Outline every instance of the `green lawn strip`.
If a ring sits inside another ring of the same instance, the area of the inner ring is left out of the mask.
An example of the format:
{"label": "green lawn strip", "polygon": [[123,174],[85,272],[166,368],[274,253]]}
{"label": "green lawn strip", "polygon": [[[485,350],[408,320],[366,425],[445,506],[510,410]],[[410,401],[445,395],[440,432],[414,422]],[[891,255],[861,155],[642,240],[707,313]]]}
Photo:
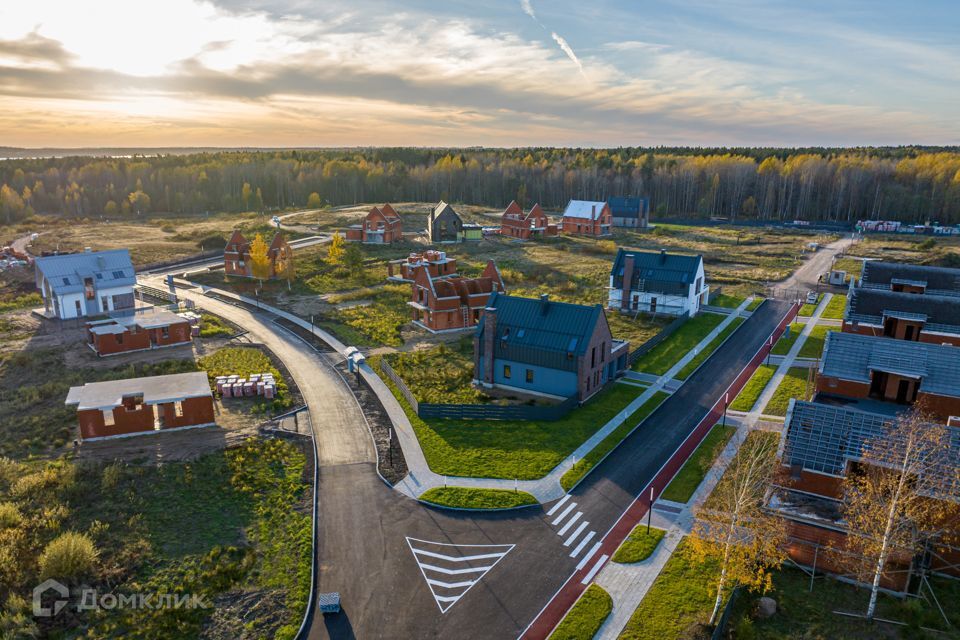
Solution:
{"label": "green lawn strip", "polygon": [[609,594],[602,588],[596,584],[591,584],[574,604],[557,627],[549,637],[550,640],[588,640],[594,637],[612,610],[613,602]]}
{"label": "green lawn strip", "polygon": [[[543,477],[589,437],[644,391],[640,388],[617,384],[605,390],[560,420],[552,421],[421,419],[412,409],[392,381],[384,376],[384,380],[404,410],[414,429],[431,470],[442,475],[512,479],[537,479]],[[369,365],[379,368],[379,359],[375,356],[368,359]]]}
{"label": "green lawn strip", "polygon": [[785,416],[790,398],[806,399],[806,393],[808,369],[803,367],[791,367],[762,412],[768,415]]}
{"label": "green lawn strip", "polygon": [[701,341],[708,334],[725,319],[724,315],[708,313],[702,313],[688,320],[663,342],[640,358],[633,366],[634,370],[661,376],[666,372]]}
{"label": "green lawn strip", "polygon": [[816,308],[819,304],[823,297],[823,293],[818,294],[816,303],[805,303],[798,312],[798,316],[802,316],[807,317],[812,316]]}
{"label": "green lawn strip", "polygon": [[736,317],[703,349],[683,367],[676,375],[676,379],[685,380],[722,344],[725,339],[743,323],[745,319],[741,317]]}
{"label": "green lawn strip", "polygon": [[688,632],[696,624],[704,624],[708,621],[715,599],[714,589],[719,572],[718,563],[713,560],[699,561],[694,557],[685,539],[680,544],[667,562],[619,636],[619,640],[663,640],[692,637]]}
{"label": "green lawn strip", "polygon": [[763,303],[765,299],[759,296],[755,296],[753,300],[748,304],[745,310],[748,311],[753,311],[759,307]]}
{"label": "green lawn strip", "polygon": [[234,330],[219,317],[208,313],[201,314],[200,333],[200,338],[208,338],[233,335]]}
{"label": "green lawn strip", "polygon": [[0,313],[22,309],[34,308],[43,306],[43,300],[40,294],[35,292],[20,295],[10,294],[0,294]]}
{"label": "green lawn strip", "polygon": [[709,301],[709,305],[711,306],[735,309],[744,302],[745,298],[725,294],[714,295]]}
{"label": "green lawn strip", "polygon": [[536,498],[528,492],[498,489],[462,487],[436,487],[428,490],[418,497],[421,501],[440,506],[467,509],[503,509],[538,504]]}
{"label": "green lawn strip", "polygon": [[611,451],[643,420],[670,395],[664,392],[656,392],[585,456],[574,464],[561,478],[560,483],[564,490],[568,491],[578,482],[605,456]]}
{"label": "green lawn strip", "polygon": [[490,397],[485,395],[471,384],[474,372],[472,336],[463,336],[459,341],[448,344],[441,344],[432,348],[391,354],[384,357],[394,371],[404,382],[419,402],[450,404],[474,404],[489,401]]}
{"label": "green lawn strip", "polygon": [[663,492],[660,498],[681,503],[689,501],[720,453],[736,430],[733,426],[722,426],[718,423],[710,431]]}
{"label": "green lawn strip", "polygon": [[730,405],[730,409],[737,411],[750,412],[776,371],[777,366],[764,364],[759,366],[741,391]]}
{"label": "green lawn strip", "polygon": [[787,355],[801,332],[804,328],[805,324],[793,322],[789,326],[789,334],[785,334],[775,343],[771,352],[772,355]]}
{"label": "green lawn strip", "polygon": [[648,535],[646,524],[638,524],[624,541],[613,555],[612,560],[619,563],[627,564],[639,562],[648,558],[654,551],[666,533],[664,530],[651,527]]}
{"label": "green lawn strip", "polygon": [[810,333],[803,344],[798,353],[798,357],[805,358],[820,358],[822,354],[825,342],[826,336],[829,331],[838,331],[840,327],[835,327],[827,325],[817,325],[812,328]]}
{"label": "green lawn strip", "polygon": [[847,294],[834,294],[832,298],[828,303],[821,315],[821,318],[838,320],[843,318],[844,313],[847,301]]}

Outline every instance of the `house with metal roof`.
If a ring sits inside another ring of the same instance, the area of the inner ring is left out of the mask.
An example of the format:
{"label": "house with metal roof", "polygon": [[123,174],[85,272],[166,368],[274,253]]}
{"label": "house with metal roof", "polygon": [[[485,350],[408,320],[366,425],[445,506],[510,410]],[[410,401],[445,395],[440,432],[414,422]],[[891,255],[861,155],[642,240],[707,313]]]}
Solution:
{"label": "house with metal roof", "polygon": [[100,315],[116,310],[134,308],[134,286],[136,282],[136,275],[127,248],[104,251],[85,251],[81,253],[46,256],[35,259],[35,283],[44,300],[44,315],[51,318],[70,319]]}
{"label": "house with metal roof", "polygon": [[427,265],[421,265],[415,269],[411,300],[408,303],[412,310],[414,324],[433,332],[453,331],[474,328],[479,322],[492,292],[504,293],[505,289],[503,280],[493,260],[488,260],[486,267],[478,278],[448,277],[433,277]]}
{"label": "house with metal roof", "polygon": [[822,358],[819,367],[816,387],[818,394],[847,398],[854,404],[861,400],[868,407],[875,401],[910,405],[922,401],[929,412],[945,420],[951,416],[960,416],[960,347],[867,336],[851,333],[828,332]]}
{"label": "house with metal roof", "polygon": [[439,243],[446,242],[457,242],[462,241],[463,221],[453,207],[444,201],[440,201],[431,211],[428,217],[427,233],[431,242]]}
{"label": "house with metal roof", "polygon": [[606,200],[612,215],[612,223],[614,227],[645,229],[649,226],[649,199],[638,197],[611,197]]}
{"label": "house with metal roof", "polygon": [[81,438],[85,440],[134,435],[159,431],[211,425],[215,422],[212,392],[207,374],[203,372],[186,373],[88,383],[69,389],[65,405],[76,405]]}
{"label": "house with metal roof", "polygon": [[570,200],[564,211],[561,223],[561,231],[566,234],[600,237],[610,235],[612,224],[612,214],[609,204],[603,201],[592,201]]}
{"label": "house with metal roof", "polygon": [[859,286],[864,288],[918,294],[930,294],[944,296],[960,297],[960,269],[933,266],[865,260],[862,267]]}
{"label": "house with metal roof", "polygon": [[609,280],[607,308],[628,312],[666,313],[671,315],[696,314],[709,298],[709,288],[706,282],[702,256],[674,254],[662,250],[658,252],[619,248],[614,260]]}
{"label": "house with metal roof", "polygon": [[493,293],[490,297],[474,338],[475,383],[486,388],[497,388],[556,398],[577,397],[581,402],[595,394],[626,368],[629,343],[612,338],[603,307],[599,305],[590,306],[552,301],[546,294],[538,298],[526,298]]}
{"label": "house with metal roof", "polygon": [[[826,547],[843,548],[847,529],[841,512],[845,477],[863,464],[866,450],[879,438],[887,438],[895,416],[850,407],[790,400],[780,444],[780,460],[785,472],[769,492],[767,507],[785,519],[790,540],[788,551],[794,562],[828,572],[843,573],[843,569],[831,554],[817,553]],[[958,501],[954,479],[960,460],[960,428],[948,426],[949,449],[943,461],[929,468],[926,488],[932,498]],[[898,590],[905,588],[912,559],[911,554],[894,553],[884,579],[883,587]],[[927,559],[930,569],[960,575],[960,549],[944,545]]]}
{"label": "house with metal roof", "polygon": [[936,294],[929,292],[922,294],[861,286],[850,290],[842,327],[843,332],[874,336],[884,336],[904,340],[940,344],[960,345],[960,298]]}

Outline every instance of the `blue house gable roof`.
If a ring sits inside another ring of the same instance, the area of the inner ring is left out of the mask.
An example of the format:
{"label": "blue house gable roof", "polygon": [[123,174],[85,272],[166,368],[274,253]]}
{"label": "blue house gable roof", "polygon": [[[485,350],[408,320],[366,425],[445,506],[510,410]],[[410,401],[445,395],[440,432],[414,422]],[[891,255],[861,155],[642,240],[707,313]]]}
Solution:
{"label": "blue house gable roof", "polygon": [[619,248],[611,270],[615,288],[622,288],[626,256],[632,256],[634,261],[633,272],[631,279],[631,288],[636,289],[642,280],[646,291],[685,294],[688,290],[690,285],[694,284],[702,263],[702,256],[694,255],[671,254],[664,251],[656,252]]}
{"label": "blue house gable roof", "polygon": [[35,269],[48,282],[51,289],[55,294],[60,295],[82,291],[84,278],[93,278],[97,288],[108,288],[132,286],[136,283],[135,272],[127,249],[107,250],[109,251],[88,252],[41,257],[35,260]]}
{"label": "blue house gable roof", "polygon": [[620,218],[639,218],[644,213],[649,212],[649,200],[645,198],[633,197],[610,197],[607,201],[613,216]]}

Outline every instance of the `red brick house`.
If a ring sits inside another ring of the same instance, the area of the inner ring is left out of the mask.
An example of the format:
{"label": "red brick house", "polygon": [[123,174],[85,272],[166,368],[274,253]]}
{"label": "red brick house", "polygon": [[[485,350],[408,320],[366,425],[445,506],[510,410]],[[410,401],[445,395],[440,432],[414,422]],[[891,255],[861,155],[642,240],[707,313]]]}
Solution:
{"label": "red brick house", "polygon": [[600,237],[610,235],[613,219],[609,203],[601,201],[590,201],[570,200],[564,212],[561,225],[562,232],[566,234]]}
{"label": "red brick house", "polygon": [[362,224],[350,226],[347,230],[345,236],[346,240],[374,244],[390,244],[402,240],[402,222],[400,216],[389,203],[379,207],[374,207],[369,211]]}
{"label": "red brick house", "polygon": [[549,219],[540,206],[536,203],[526,214],[516,201],[511,201],[501,217],[500,235],[527,241],[532,237],[546,237],[559,235],[557,225],[549,223]]}
{"label": "red brick house", "polygon": [[189,428],[215,424],[213,398],[206,372],[192,372],[177,374],[89,383],[70,388],[65,405],[76,405],[81,438],[85,440],[134,435],[166,430]]}
{"label": "red brick house", "polygon": [[414,323],[432,332],[457,330],[474,327],[478,324],[491,293],[496,292],[503,293],[505,289],[502,278],[494,262],[490,260],[479,278],[463,278],[459,277],[439,278],[433,277],[426,265],[417,268],[412,286],[412,299],[408,304],[412,307]]}
{"label": "red brick house", "polygon": [[[252,266],[250,260],[250,242],[245,238],[240,230],[235,230],[224,248],[224,264],[225,274],[232,276],[252,277]],[[270,278],[277,277],[277,265],[278,261],[290,260],[294,252],[285,239],[282,233],[277,232],[268,248],[267,256],[271,266]]]}
{"label": "red brick house", "polygon": [[456,259],[448,257],[445,251],[431,250],[420,253],[410,253],[407,258],[390,261],[388,265],[388,279],[400,282],[414,282],[419,267],[425,267],[432,278],[439,279],[457,276],[457,263]]}
{"label": "red brick house", "polygon": [[192,340],[191,324],[188,320],[170,311],[153,307],[141,307],[128,313],[114,313],[111,318],[86,323],[87,344],[100,357],[127,352],[187,344]]}

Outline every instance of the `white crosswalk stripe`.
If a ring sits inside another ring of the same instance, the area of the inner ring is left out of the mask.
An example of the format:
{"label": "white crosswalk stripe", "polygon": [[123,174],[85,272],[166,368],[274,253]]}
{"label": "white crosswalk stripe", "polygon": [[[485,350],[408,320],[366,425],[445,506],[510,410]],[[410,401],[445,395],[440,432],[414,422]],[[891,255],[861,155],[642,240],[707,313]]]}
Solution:
{"label": "white crosswalk stripe", "polygon": [[581,582],[581,584],[586,585],[592,580],[603,564],[608,558],[608,556],[604,554],[597,561],[588,573]]}
{"label": "white crosswalk stripe", "polygon": [[554,526],[558,525],[568,514],[574,510],[578,503],[571,503],[562,511],[552,523],[553,527]]}
{"label": "white crosswalk stripe", "polygon": [[565,494],[563,498],[558,501],[547,513],[547,516],[552,516],[566,501],[570,499],[570,494]]}
{"label": "white crosswalk stripe", "polygon": [[572,558],[576,558],[579,555],[581,551],[589,542],[594,536],[596,532],[590,531],[581,541],[578,545],[568,556]]}
{"label": "white crosswalk stripe", "polygon": [[[514,548],[513,544],[492,545],[488,544],[474,545],[463,545],[435,542],[406,537],[407,542],[424,579],[441,613],[445,613],[491,570]],[[465,562],[474,566],[464,566]],[[446,576],[457,576],[452,578]]]}
{"label": "white crosswalk stripe", "polygon": [[582,512],[577,512],[572,518],[571,517],[558,532],[558,535],[561,536],[565,535],[566,533],[577,521],[583,515]]}
{"label": "white crosswalk stripe", "polygon": [[599,549],[602,543],[598,542],[594,544],[594,545],[581,560],[575,569],[578,571],[582,569]]}
{"label": "white crosswalk stripe", "polygon": [[583,521],[578,527],[567,539],[564,543],[564,547],[569,547],[578,537],[589,524],[587,521]]}

